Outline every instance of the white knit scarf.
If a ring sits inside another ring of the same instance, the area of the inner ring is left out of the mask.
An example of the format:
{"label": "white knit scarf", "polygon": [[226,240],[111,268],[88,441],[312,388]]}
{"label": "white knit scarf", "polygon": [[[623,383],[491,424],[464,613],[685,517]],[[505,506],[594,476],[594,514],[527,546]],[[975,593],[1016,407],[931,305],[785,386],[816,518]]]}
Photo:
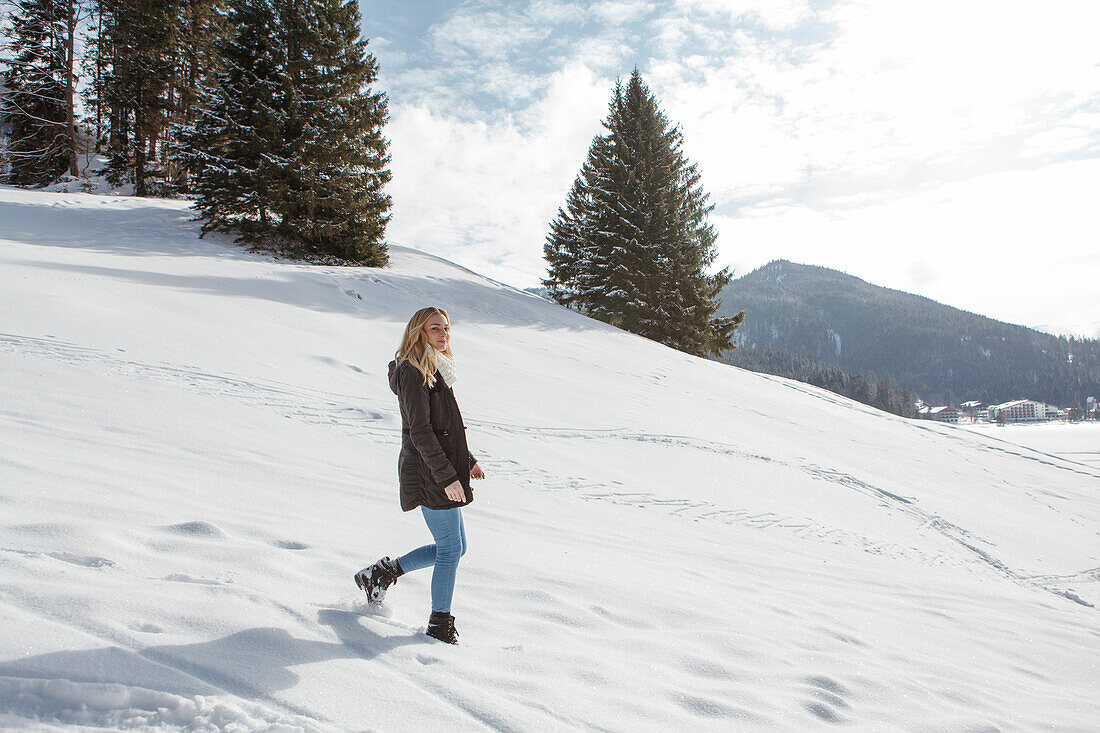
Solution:
{"label": "white knit scarf", "polygon": [[429,345],[430,350],[435,364],[441,375],[448,387],[452,387],[457,379],[457,366],[454,358],[441,352],[434,347]]}

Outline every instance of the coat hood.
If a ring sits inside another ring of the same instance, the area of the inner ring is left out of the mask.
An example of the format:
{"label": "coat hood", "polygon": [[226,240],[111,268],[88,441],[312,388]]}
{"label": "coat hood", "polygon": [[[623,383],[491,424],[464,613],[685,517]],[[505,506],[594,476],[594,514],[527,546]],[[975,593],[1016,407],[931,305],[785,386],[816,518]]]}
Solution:
{"label": "coat hood", "polygon": [[[399,395],[398,373],[401,366],[406,366],[415,373],[419,374],[416,368],[406,361],[402,361],[400,365],[395,359],[390,361],[388,367],[388,380],[391,390],[395,395]],[[436,379],[440,378],[438,370],[435,373]]]}
{"label": "coat hood", "polygon": [[392,359],[388,366],[388,380],[391,390],[395,395],[399,393],[397,377],[397,361]]}

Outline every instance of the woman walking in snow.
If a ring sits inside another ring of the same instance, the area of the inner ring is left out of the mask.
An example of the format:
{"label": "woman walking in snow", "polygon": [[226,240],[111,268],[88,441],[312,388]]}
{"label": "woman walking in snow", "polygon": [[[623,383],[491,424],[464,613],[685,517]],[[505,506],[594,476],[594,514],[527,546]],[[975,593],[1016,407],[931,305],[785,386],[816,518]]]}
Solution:
{"label": "woman walking in snow", "polygon": [[398,461],[401,509],[408,512],[419,506],[435,542],[418,548],[394,560],[386,556],[355,574],[355,581],[373,603],[381,603],[389,587],[404,573],[433,565],[431,588],[432,609],[426,634],[449,643],[458,643],[453,617],[450,612],[458,561],[467,549],[461,507],[473,500],[469,481],[486,477],[467,446],[464,426],[452,388],[457,377],[456,366],[450,343],[450,316],[441,308],[429,307],[417,311],[409,321],[394,360],[389,363],[389,385],[398,398],[402,420],[402,444]]}

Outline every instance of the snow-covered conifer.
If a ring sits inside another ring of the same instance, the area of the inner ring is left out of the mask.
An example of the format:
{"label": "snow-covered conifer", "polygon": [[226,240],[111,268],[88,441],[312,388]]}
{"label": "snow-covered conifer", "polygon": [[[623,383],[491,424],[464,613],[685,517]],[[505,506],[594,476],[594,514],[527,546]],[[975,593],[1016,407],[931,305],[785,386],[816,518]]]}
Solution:
{"label": "snow-covered conifer", "polygon": [[383,238],[391,203],[383,188],[391,180],[382,128],[388,116],[385,94],[369,89],[377,74],[376,61],[360,37],[358,4],[349,0],[232,0],[230,17],[231,35],[220,51],[225,67],[205,97],[207,103],[187,141],[189,165],[205,229],[237,230],[250,242],[267,244],[303,257],[330,256],[374,266],[386,265],[388,258]]}
{"label": "snow-covered conifer", "polygon": [[286,131],[292,165],[287,170],[287,196],[282,200],[280,232],[303,254],[330,254],[368,265],[383,266],[389,260],[382,237],[389,220],[390,197],[383,192],[391,176],[382,128],[388,116],[385,94],[370,89],[378,74],[374,56],[366,51],[367,41],[360,38],[360,12],[354,0],[283,0],[287,7],[286,18],[288,46],[288,77],[294,92],[289,100]]}
{"label": "snow-covered conifer", "polygon": [[76,174],[75,121],[73,110],[73,60],[78,8],[76,0],[17,0],[11,13],[4,62],[6,66],[4,98],[0,104],[0,121],[8,132],[8,143],[5,153],[6,182],[17,185],[47,185],[67,171]]}
{"label": "snow-covered conifer", "polygon": [[614,325],[693,354],[716,354],[731,348],[731,337],[744,315],[714,318],[718,294],[731,278],[726,269],[710,276],[705,272],[715,258],[716,233],[706,219],[713,208],[703,190],[697,166],[688,162],[682,151],[682,133],[670,124],[636,68],[626,84],[616,83],[604,126],[608,132],[593,139],[587,158],[569,194],[566,204],[552,223],[544,250],[550,276],[543,282],[554,299]]}
{"label": "snow-covered conifer", "polygon": [[203,230],[239,231],[245,240],[269,235],[273,227],[272,209],[276,206],[284,170],[288,163],[284,141],[286,95],[287,91],[285,35],[272,0],[230,0],[228,22],[232,30],[216,48],[221,67],[208,85],[197,89],[198,116],[195,123],[182,132],[183,153],[191,178],[191,190],[196,196],[195,207],[204,221]]}
{"label": "snow-covered conifer", "polygon": [[181,138],[189,132],[197,115],[197,100],[200,86],[207,85],[219,61],[214,49],[226,34],[226,0],[95,0],[88,36],[83,68],[90,80],[83,90],[84,103],[94,116],[97,150],[106,149],[109,158],[108,179],[114,184],[133,183],[137,195],[167,195],[188,190],[187,171],[181,151]]}
{"label": "snow-covered conifer", "polygon": [[168,142],[165,137],[173,104],[171,90],[177,79],[177,59],[180,42],[180,18],[186,0],[98,0],[100,14],[97,47],[106,60],[99,81],[99,97],[109,110],[108,179],[116,185],[132,181],[135,194],[140,196],[166,193],[166,161],[169,156]]}

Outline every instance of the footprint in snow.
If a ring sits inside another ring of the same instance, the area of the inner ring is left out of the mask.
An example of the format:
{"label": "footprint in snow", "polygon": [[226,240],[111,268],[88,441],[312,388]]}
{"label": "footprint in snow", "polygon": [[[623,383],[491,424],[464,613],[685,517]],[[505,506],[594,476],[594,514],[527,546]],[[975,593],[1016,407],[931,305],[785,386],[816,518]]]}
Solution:
{"label": "footprint in snow", "polygon": [[162,527],[163,530],[176,534],[209,539],[222,539],[228,536],[218,527],[210,522],[202,521],[192,521],[183,523]]}
{"label": "footprint in snow", "polygon": [[114,567],[117,565],[112,561],[105,558],[94,556],[87,556],[64,552],[49,553],[50,557],[72,564],[91,568]]}
{"label": "footprint in snow", "polygon": [[804,679],[808,686],[810,695],[816,699],[805,702],[804,707],[817,718],[830,723],[840,723],[844,721],[843,717],[838,713],[837,709],[846,710],[851,708],[844,696],[849,694],[848,689],[838,682],[828,677],[822,676],[812,676]]}
{"label": "footprint in snow", "polygon": [[205,585],[223,585],[223,581],[199,578],[177,573],[178,574],[171,574],[162,578],[165,581],[185,583]]}
{"label": "footprint in snow", "polygon": [[674,701],[687,711],[699,717],[707,718],[733,720],[761,724],[765,722],[761,717],[749,710],[737,707],[715,697],[706,697],[683,692],[673,694]]}

